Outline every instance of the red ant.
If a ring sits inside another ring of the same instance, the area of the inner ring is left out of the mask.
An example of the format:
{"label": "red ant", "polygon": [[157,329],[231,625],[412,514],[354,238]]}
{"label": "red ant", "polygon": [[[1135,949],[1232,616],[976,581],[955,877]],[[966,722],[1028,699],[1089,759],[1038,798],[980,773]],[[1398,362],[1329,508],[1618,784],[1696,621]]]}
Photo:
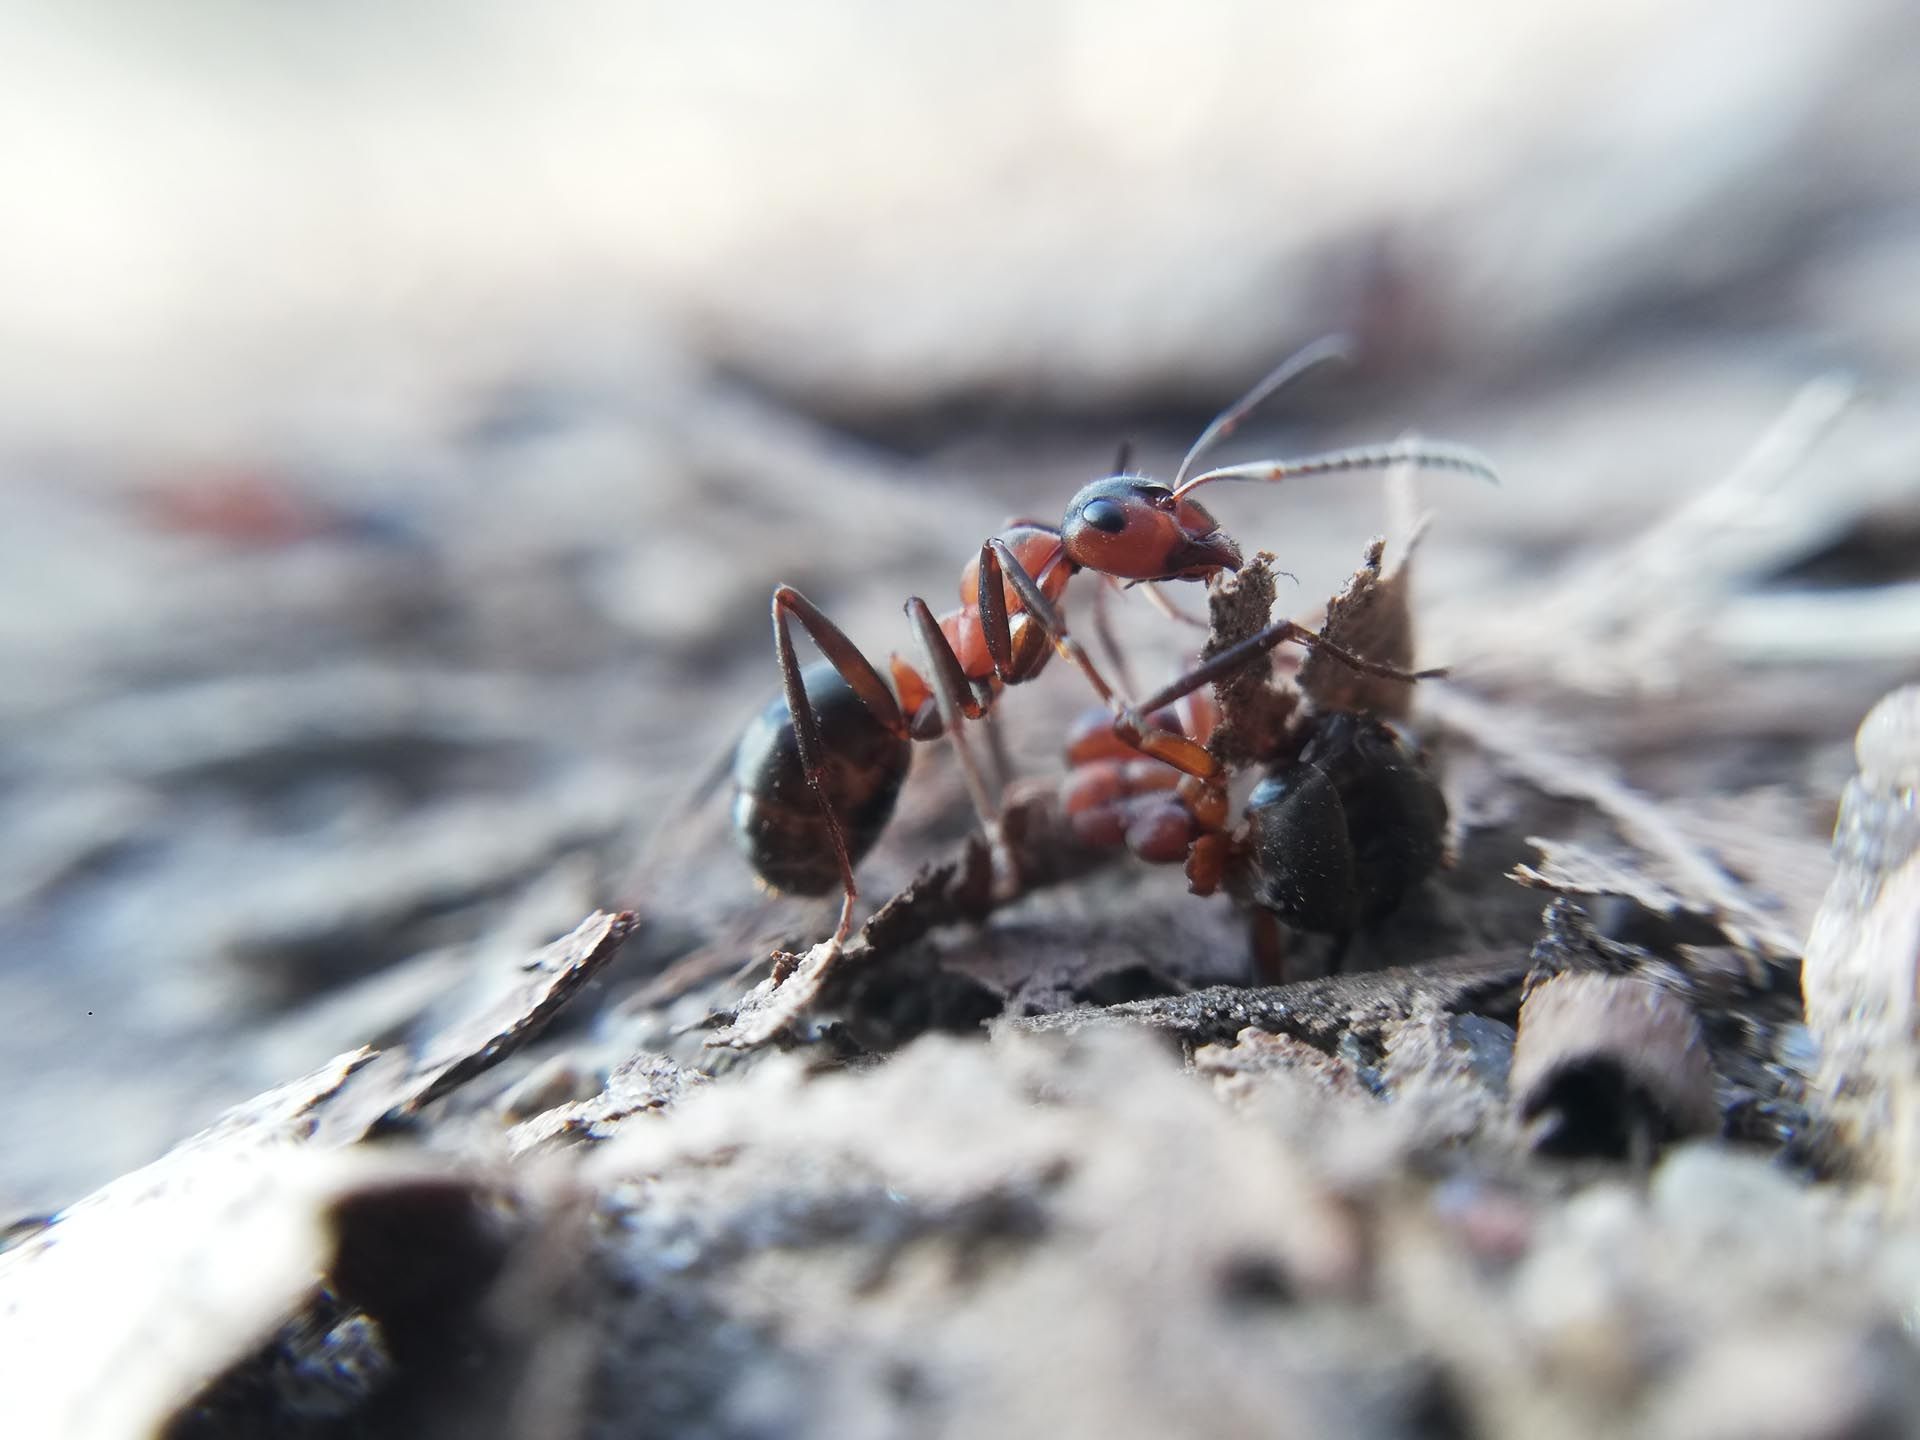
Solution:
{"label": "red ant", "polygon": [[[835,953],[851,933],[857,890],[852,869],[884,829],[909,766],[912,742],[952,736],[974,805],[991,832],[997,813],[962,733],[962,723],[985,715],[1004,686],[1030,681],[1056,652],[1083,675],[1111,716],[1110,733],[1121,750],[1173,767],[1181,805],[1201,830],[1189,872],[1215,883],[1226,860],[1226,772],[1202,741],[1152,723],[1147,717],[1289,641],[1318,648],[1357,672],[1403,681],[1428,677],[1365,660],[1292,621],[1279,620],[1195,668],[1144,702],[1118,694],[1070,632],[1057,609],[1069,579],[1083,568],[1117,582],[1204,581],[1242,566],[1241,549],[1190,494],[1223,479],[1268,481],[1397,465],[1450,469],[1496,478],[1486,460],[1462,447],[1393,445],[1336,451],[1289,461],[1262,460],[1221,467],[1188,477],[1198,457],[1289,381],[1324,361],[1345,356],[1345,345],[1332,339],[1308,347],[1278,367],[1208,425],[1185,456],[1171,486],[1128,472],[1092,481],[1073,495],[1059,528],[1023,521],[984,543],[961,577],[962,605],[938,618],[917,595],[904,604],[923,655],[924,671],[896,653],[890,659],[892,686],[828,616],[791,585],[777,586],[770,606],[783,690],[741,737],[734,759],[736,839],[761,878],[774,889],[824,895],[838,882],[843,898],[837,927],[815,952]],[[826,659],[802,670],[789,622],[803,627]]]}
{"label": "red ant", "polygon": [[[1070,769],[1059,798],[1073,835],[1094,848],[1125,848],[1148,863],[1184,863],[1191,893],[1208,896],[1224,885],[1255,906],[1255,954],[1260,973],[1284,975],[1275,920],[1335,937],[1329,962],[1336,970],[1355,931],[1396,909],[1408,893],[1443,863],[1448,810],[1442,790],[1419,756],[1388,724],[1372,714],[1339,710],[1297,710],[1271,750],[1257,757],[1266,773],[1247,799],[1242,827],[1229,830],[1225,774],[1194,778],[1122,743],[1104,709],[1088,711],[1070,729],[1065,755]],[[1221,715],[1205,694],[1187,693],[1173,709],[1149,712],[1148,721],[1205,744]],[[1161,694],[1168,698],[1194,681],[1192,671]]]}

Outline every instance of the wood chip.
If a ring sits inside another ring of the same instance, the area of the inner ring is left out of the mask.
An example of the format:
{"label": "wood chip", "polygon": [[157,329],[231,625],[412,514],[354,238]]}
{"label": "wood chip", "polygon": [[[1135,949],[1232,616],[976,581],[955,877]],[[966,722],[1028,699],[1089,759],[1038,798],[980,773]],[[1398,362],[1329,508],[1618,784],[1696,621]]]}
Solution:
{"label": "wood chip", "polygon": [[528,977],[479,1014],[437,1035],[417,1058],[409,1060],[398,1052],[387,1052],[326,1109],[321,1121],[320,1139],[345,1144],[403,1123],[433,1102],[502,1061],[538,1035],[570,999],[610,961],[639,922],[633,911],[602,912],[589,916],[575,930],[536,953],[523,965]]}

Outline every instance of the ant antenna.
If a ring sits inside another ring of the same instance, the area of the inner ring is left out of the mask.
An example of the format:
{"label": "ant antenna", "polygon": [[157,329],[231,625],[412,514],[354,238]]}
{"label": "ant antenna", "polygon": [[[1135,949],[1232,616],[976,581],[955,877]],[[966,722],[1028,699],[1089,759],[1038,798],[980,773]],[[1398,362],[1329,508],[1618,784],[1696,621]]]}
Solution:
{"label": "ant antenna", "polygon": [[1429,469],[1453,470],[1475,475],[1497,485],[1499,477],[1486,457],[1467,447],[1439,443],[1423,444],[1407,441],[1386,445],[1333,451],[1289,461],[1256,461],[1209,470],[1174,488],[1175,499],[1202,485],[1221,480],[1277,481],[1304,476],[1409,465]]}
{"label": "ant antenna", "polygon": [[1253,411],[1286,385],[1319,365],[1337,360],[1350,362],[1354,357],[1354,346],[1349,337],[1336,333],[1312,342],[1287,359],[1264,377],[1240,399],[1221,413],[1206,427],[1185,456],[1172,482],[1176,491],[1198,457],[1214,444],[1232,434]]}

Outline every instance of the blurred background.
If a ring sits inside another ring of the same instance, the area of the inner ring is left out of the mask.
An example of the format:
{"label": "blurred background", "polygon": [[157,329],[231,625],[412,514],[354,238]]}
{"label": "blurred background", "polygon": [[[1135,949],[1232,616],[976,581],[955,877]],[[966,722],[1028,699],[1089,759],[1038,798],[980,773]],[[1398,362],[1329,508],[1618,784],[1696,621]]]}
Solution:
{"label": "blurred background", "polygon": [[[1764,676],[1768,780],[1831,796],[1855,719],[1919,648],[1920,12],[1896,0],[1276,5],[1231,2],[621,5],[60,3],[0,13],[0,1040],[0,1212],[46,1210],[156,1153],[221,1108],[348,1047],[402,1037],[597,905],[643,896],[655,922],[622,984],[743,910],[742,956],[759,928],[818,929],[821,906],[771,920],[705,814],[668,886],[649,870],[662,817],[775,685],[765,595],[782,578],[804,587],[876,655],[906,641],[899,602],[921,592],[943,609],[967,555],[1012,514],[1052,518],[1127,438],[1163,474],[1211,414],[1290,349],[1335,328],[1360,339],[1362,362],[1276,402],[1241,453],[1289,453],[1422,430],[1495,455],[1503,488],[1436,479],[1422,581],[1434,657],[1525,678],[1564,665],[1551,644],[1485,645],[1498,619],[1727,474],[1810,380],[1844,374],[1858,398],[1803,468],[1812,478],[1735,578],[1753,592],[1709,618],[1697,643]],[[1223,519],[1322,596],[1381,523],[1376,487],[1334,483],[1219,497]],[[1044,770],[1078,694],[1058,675],[1008,725],[1028,766]],[[1681,713],[1695,654],[1580,682]],[[1147,670],[1192,642],[1126,606]],[[1831,812],[1807,802],[1790,827],[1812,845]],[[919,857],[876,856],[882,880]]]}

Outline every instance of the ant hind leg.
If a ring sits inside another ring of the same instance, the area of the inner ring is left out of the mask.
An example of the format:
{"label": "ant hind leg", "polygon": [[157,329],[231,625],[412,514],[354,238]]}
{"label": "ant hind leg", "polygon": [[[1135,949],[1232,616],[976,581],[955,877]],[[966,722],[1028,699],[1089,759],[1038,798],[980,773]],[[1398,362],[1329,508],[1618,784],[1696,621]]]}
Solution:
{"label": "ant hind leg", "polygon": [[842,883],[842,902],[834,933],[813,952],[824,958],[838,951],[850,936],[858,893],[852,858],[841,819],[834,810],[825,789],[825,757],[818,717],[808,696],[790,627],[790,619],[797,621],[886,730],[904,739],[908,736],[908,724],[890,690],[869,661],[837,625],[802,594],[788,585],[777,586],[772,598],[772,620],[784,698],[793,721],[796,744],[806,779],[823,815]]}

